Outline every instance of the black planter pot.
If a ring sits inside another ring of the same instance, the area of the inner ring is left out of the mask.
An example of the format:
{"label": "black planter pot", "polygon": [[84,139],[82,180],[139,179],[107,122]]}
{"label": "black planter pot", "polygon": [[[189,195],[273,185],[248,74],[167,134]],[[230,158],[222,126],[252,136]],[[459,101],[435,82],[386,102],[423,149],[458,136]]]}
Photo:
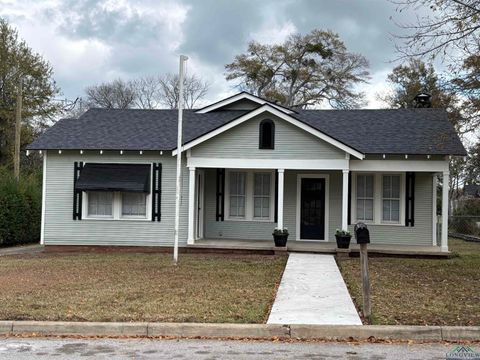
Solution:
{"label": "black planter pot", "polygon": [[343,249],[348,249],[350,244],[351,239],[351,235],[345,236],[343,236],[335,235],[337,244],[337,247]]}
{"label": "black planter pot", "polygon": [[288,236],[290,235],[286,234],[281,234],[283,235],[277,234],[272,234],[274,239],[275,246],[278,247],[285,247],[287,242]]}

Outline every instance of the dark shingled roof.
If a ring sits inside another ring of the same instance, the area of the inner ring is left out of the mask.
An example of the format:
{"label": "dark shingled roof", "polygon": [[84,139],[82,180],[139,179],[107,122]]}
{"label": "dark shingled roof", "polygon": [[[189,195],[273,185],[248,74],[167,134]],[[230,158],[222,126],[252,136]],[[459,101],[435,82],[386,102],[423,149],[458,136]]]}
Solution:
{"label": "dark shingled roof", "polygon": [[[291,116],[305,123],[356,150],[366,154],[401,154],[466,155],[466,152],[453,127],[448,120],[446,112],[441,109],[395,109],[393,110],[301,110]],[[147,110],[129,109],[123,110],[91,109],[77,119],[64,119],[59,121],[31,144],[27,149],[34,150],[62,149],[105,150],[172,150],[176,148],[177,119],[177,110]],[[186,143],[219,127],[249,112],[244,110],[223,110],[200,114],[192,110],[184,110],[184,142]]]}

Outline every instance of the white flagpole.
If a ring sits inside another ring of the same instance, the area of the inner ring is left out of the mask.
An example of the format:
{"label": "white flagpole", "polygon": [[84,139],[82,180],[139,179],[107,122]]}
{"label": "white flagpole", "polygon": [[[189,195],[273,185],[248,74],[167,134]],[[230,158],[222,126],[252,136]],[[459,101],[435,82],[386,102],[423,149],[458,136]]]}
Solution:
{"label": "white flagpole", "polygon": [[184,67],[188,57],[182,55],[180,56],[179,75],[179,91],[178,114],[177,146],[177,160],[176,183],[175,225],[174,236],[174,255],[173,253],[174,264],[176,265],[178,261],[178,253],[179,233],[180,211],[181,187],[181,171],[182,149],[183,116],[184,96],[183,92],[184,82]]}

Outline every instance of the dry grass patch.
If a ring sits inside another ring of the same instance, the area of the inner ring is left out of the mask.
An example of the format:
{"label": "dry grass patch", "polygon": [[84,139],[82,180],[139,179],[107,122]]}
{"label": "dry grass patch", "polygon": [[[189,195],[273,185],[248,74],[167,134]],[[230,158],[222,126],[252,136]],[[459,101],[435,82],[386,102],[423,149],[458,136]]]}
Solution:
{"label": "dry grass patch", "polygon": [[[480,243],[471,243],[460,240],[450,239],[450,249],[459,255],[450,259],[429,259],[369,258],[369,268],[371,285],[373,324],[439,325],[480,325]],[[359,258],[354,258],[337,260],[344,278],[357,308],[361,309],[362,300]]]}
{"label": "dry grass patch", "polygon": [[188,254],[181,255],[178,267],[172,264],[171,255],[161,254],[84,254],[74,255],[42,254],[33,256],[4,256],[0,260],[0,319],[19,320],[113,321],[213,322],[258,323],[265,322],[271,306],[286,262],[286,257],[251,255],[210,255]]}

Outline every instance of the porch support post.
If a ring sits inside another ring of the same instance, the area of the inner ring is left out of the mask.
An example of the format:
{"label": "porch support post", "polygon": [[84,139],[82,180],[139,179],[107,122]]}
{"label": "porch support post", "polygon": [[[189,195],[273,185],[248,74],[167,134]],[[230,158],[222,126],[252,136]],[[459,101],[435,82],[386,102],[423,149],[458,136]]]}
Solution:
{"label": "porch support post", "polygon": [[437,246],[437,193],[437,173],[433,173],[432,178],[432,246]]}
{"label": "porch support post", "polygon": [[348,187],[349,175],[349,171],[348,169],[344,169],[343,171],[342,169],[343,176],[342,197],[342,230],[347,231],[348,229]]}
{"label": "porch support post", "polygon": [[189,181],[188,216],[188,233],[187,244],[194,244],[195,214],[195,167],[189,167]]}
{"label": "porch support post", "polygon": [[277,227],[281,229],[283,229],[284,225],[284,215],[283,217],[284,211],[284,169],[278,169],[278,194],[277,223]]}
{"label": "porch support post", "polygon": [[441,244],[441,251],[448,252],[448,210],[449,206],[448,201],[449,203],[449,172],[444,170],[443,175],[442,198],[442,221]]}

